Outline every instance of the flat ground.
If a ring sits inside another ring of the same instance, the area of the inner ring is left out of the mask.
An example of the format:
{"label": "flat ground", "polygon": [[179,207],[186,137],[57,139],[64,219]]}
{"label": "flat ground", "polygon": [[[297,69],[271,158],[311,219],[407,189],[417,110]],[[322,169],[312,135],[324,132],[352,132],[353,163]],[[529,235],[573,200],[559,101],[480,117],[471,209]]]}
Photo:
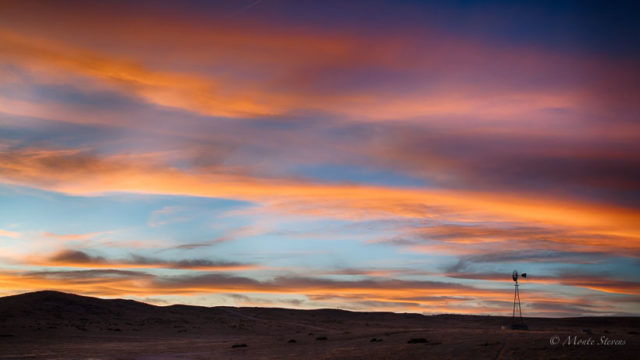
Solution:
{"label": "flat ground", "polygon": [[123,300],[104,300],[54,292],[40,292],[0,298],[0,359],[143,359],[147,360],[204,359],[520,359],[640,359],[640,318],[610,318],[526,319],[530,331],[509,330],[510,319],[499,317],[448,315],[432,316],[386,313],[358,313],[336,310],[315,310],[311,311],[265,308],[200,307],[182,306],[159,307]]}

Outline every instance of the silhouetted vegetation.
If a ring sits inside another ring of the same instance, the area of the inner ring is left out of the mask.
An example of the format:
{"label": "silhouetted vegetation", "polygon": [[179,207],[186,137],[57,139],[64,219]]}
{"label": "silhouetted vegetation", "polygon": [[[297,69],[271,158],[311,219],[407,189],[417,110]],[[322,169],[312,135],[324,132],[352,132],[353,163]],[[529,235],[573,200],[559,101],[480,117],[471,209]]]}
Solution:
{"label": "silhouetted vegetation", "polygon": [[485,346],[498,345],[501,343],[499,342],[485,342],[485,343],[478,345],[481,346]]}
{"label": "silhouetted vegetation", "polygon": [[410,344],[423,343],[429,343],[427,342],[429,341],[424,338],[412,338],[406,343]]}

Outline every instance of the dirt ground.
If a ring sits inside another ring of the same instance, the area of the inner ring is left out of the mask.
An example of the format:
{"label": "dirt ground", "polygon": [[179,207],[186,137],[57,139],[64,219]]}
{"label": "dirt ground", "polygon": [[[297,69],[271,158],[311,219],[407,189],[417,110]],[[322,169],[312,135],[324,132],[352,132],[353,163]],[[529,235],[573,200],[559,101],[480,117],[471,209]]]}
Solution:
{"label": "dirt ground", "polygon": [[640,318],[618,318],[526,319],[529,331],[509,329],[510,319],[501,317],[449,315],[429,316],[387,313],[358,313],[336,310],[316,310],[310,311],[283,309],[218,307],[212,308],[180,306],[158,307],[122,300],[104,300],[57,293],[50,293],[29,298],[0,299],[0,359],[124,359],[152,360],[203,359],[595,359],[640,359]]}

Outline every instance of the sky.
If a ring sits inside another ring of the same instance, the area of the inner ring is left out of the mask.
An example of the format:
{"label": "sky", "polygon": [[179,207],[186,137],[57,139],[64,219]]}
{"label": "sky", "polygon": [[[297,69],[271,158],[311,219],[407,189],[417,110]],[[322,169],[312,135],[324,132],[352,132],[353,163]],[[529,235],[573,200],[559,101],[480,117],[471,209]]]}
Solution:
{"label": "sky", "polygon": [[159,305],[174,304],[287,307],[300,309],[333,308],[361,311],[511,315],[514,268],[529,275],[520,285],[524,316],[640,315],[640,30],[637,6],[608,1],[300,1],[268,0],[96,2],[0,0],[0,296],[49,289],[107,298],[128,298]]}

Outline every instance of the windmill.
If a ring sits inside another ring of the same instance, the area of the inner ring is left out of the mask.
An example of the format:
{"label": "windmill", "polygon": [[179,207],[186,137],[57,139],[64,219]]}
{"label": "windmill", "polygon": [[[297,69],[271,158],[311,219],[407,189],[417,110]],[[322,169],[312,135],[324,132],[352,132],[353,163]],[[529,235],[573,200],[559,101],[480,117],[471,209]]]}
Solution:
{"label": "windmill", "polygon": [[[518,280],[520,278],[528,278],[526,273],[519,274],[515,269],[512,274],[512,278],[514,282],[514,289],[515,287],[514,296],[512,318],[512,324],[510,328],[520,330],[528,330],[528,326],[524,323],[522,315]],[[519,317],[519,321],[517,321],[516,316],[516,307],[517,305]]]}

